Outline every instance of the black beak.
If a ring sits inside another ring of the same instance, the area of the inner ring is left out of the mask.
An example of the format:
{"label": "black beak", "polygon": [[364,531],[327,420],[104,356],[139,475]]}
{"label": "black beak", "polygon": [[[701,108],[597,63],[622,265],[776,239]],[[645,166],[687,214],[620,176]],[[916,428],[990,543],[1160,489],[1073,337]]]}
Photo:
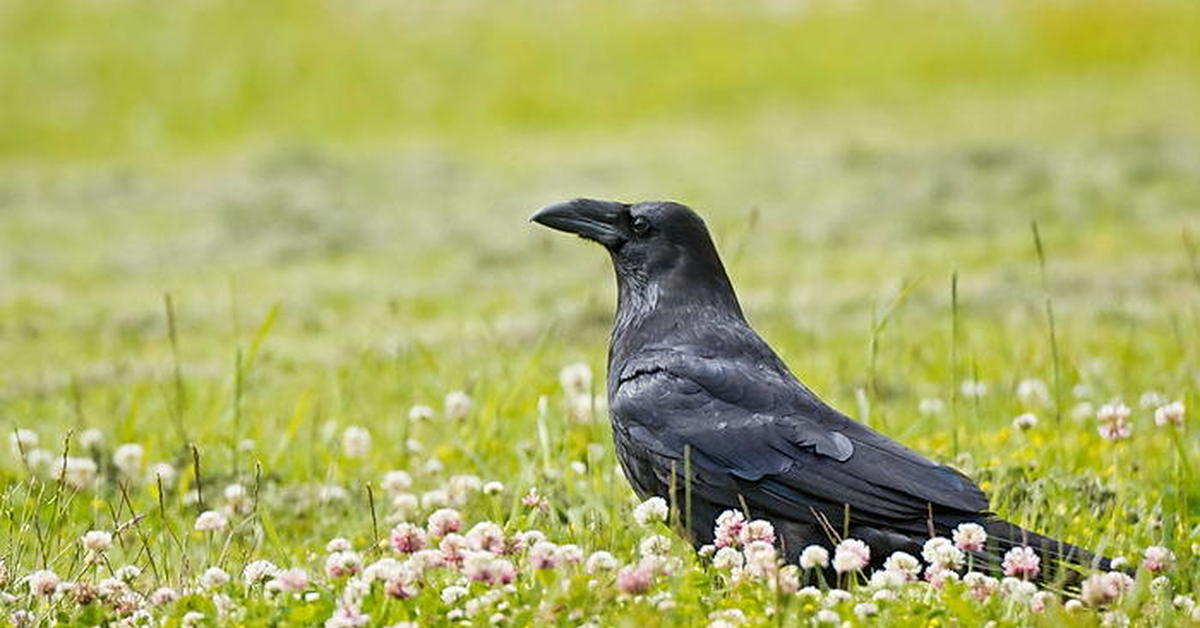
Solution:
{"label": "black beak", "polygon": [[531,216],[530,220],[556,230],[577,234],[583,238],[595,241],[607,247],[612,247],[624,241],[626,237],[621,228],[622,216],[626,213],[628,206],[621,203],[588,199],[576,199],[550,205],[541,209]]}

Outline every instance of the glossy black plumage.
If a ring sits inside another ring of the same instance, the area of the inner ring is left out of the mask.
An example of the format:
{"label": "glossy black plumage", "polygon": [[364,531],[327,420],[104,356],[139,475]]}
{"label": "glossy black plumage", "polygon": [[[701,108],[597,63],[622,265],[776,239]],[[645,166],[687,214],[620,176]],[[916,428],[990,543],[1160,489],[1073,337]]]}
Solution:
{"label": "glossy black plumage", "polygon": [[616,451],[626,475],[639,497],[663,496],[681,510],[685,532],[697,546],[712,541],[715,515],[726,509],[748,510],[748,516],[772,520],[790,559],[810,543],[831,547],[845,532],[870,544],[876,565],[896,549],[916,554],[931,532],[946,536],[959,522],[976,521],[986,526],[993,540],[979,558],[993,560],[1013,545],[1030,545],[1048,556],[1079,563],[1093,559],[1086,551],[1028,532],[991,515],[985,494],[961,472],[932,461],[853,420],[825,403],[796,379],[766,342],[749,326],[703,221],[687,207],[669,202],[626,204],[582,199],[545,207],[532,220],[602,243],[612,256],[618,287],[618,305],[609,350],[607,385]]}

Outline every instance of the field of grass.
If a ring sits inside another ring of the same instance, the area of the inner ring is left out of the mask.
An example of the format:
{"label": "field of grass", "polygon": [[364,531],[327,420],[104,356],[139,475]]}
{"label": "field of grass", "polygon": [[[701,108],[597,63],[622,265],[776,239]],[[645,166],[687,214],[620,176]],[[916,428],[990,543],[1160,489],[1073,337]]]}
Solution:
{"label": "field of grass", "polygon": [[[1180,427],[1155,425],[1155,409],[1173,401],[1200,406],[1200,8],[1185,2],[879,4],[701,3],[671,8],[632,3],[284,1],[280,2],[0,1],[0,428],[6,433],[0,471],[0,625],[153,625],[387,625],[798,626],[819,623],[940,626],[1197,625],[1200,614],[1200,439],[1194,409]],[[1139,565],[1147,546],[1171,549],[1175,564],[1159,575],[1141,567],[1132,588],[1113,600],[1033,597],[1016,585],[908,583],[893,590],[846,578],[841,592],[794,590],[790,569],[730,573],[695,553],[663,523],[637,524],[634,499],[615,460],[603,404],[604,359],[615,289],[604,252],[525,222],[541,204],[573,197],[683,200],[706,216],[751,321],[808,385],[852,416],[978,479],[1003,517]],[[510,553],[440,569],[394,550],[392,529],[404,520],[423,526],[439,507],[460,513],[463,533],[488,520],[502,528]],[[1102,439],[1096,411],[1119,400],[1131,408],[1129,438]],[[563,388],[559,371],[580,363],[591,369],[587,393]],[[290,571],[247,585],[242,573],[258,559]],[[116,532],[110,549],[88,551],[80,538],[90,530]],[[513,567],[511,584],[481,581],[481,560],[494,573]],[[670,539],[669,548],[639,547],[654,533]],[[1026,411],[1038,419],[1027,431],[1012,425]]]}

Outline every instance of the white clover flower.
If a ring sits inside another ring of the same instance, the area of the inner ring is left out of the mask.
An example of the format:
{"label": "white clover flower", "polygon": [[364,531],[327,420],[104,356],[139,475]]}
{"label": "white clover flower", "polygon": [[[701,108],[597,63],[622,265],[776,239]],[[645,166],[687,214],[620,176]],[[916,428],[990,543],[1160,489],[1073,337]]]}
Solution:
{"label": "white clover flower", "polygon": [[1017,396],[1022,405],[1027,408],[1043,406],[1047,405],[1050,400],[1050,396],[1048,388],[1044,381],[1034,378],[1029,378],[1020,381],[1017,387]]}
{"label": "white clover flower", "polygon": [[483,484],[481,491],[486,495],[492,496],[501,494],[504,490],[504,484],[497,481],[488,481]]}
{"label": "white clover flower", "polygon": [[140,576],[142,572],[141,568],[134,565],[123,565],[114,571],[114,577],[124,582],[129,583],[134,581]]}
{"label": "white clover flower", "polygon": [[54,593],[60,582],[58,575],[53,570],[43,569],[31,573],[27,579],[29,590],[32,595],[49,596]]}
{"label": "white clover flower", "polygon": [[949,540],[943,537],[932,537],[923,544],[922,557],[927,563],[943,570],[957,570],[961,567],[965,557],[964,553]]}
{"label": "white clover flower", "polygon": [[662,535],[654,534],[643,538],[639,544],[639,554],[644,557],[649,556],[664,556],[669,554],[672,544],[670,539]]}
{"label": "white clover flower", "polygon": [[427,531],[430,537],[442,537],[449,533],[458,532],[462,526],[462,518],[457,510],[446,508],[441,508],[429,515],[427,522]]}
{"label": "white clover flower", "polygon": [[1085,401],[1081,401],[1073,406],[1070,411],[1070,415],[1073,420],[1081,422],[1089,419],[1095,415],[1095,409],[1092,403]]}
{"label": "white clover flower", "polygon": [[[38,476],[51,476],[54,469],[61,466],[61,459],[48,451],[43,449],[32,449],[25,452],[25,465],[32,474]],[[70,458],[67,460],[85,460],[81,458]]]}
{"label": "white clover flower", "polygon": [[940,398],[931,397],[921,399],[918,406],[919,413],[926,416],[938,415],[944,412],[945,404]]}
{"label": "white clover flower", "polygon": [[112,533],[106,531],[92,530],[81,536],[81,542],[85,548],[98,554],[106,551],[111,547],[113,538]]}
{"label": "white clover flower", "polygon": [[1005,576],[1019,578],[1025,580],[1030,580],[1037,577],[1040,572],[1040,558],[1031,547],[1023,546],[1010,549],[1004,556],[1002,566]]}
{"label": "white clover flower", "polygon": [[1034,413],[1028,412],[1015,417],[1012,422],[1012,427],[1020,431],[1027,431],[1037,426],[1038,422],[1037,416]]}
{"label": "white clover flower", "polygon": [[349,458],[358,459],[366,457],[369,452],[371,445],[371,436],[369,431],[365,428],[356,425],[352,425],[343,430],[342,441],[342,446],[343,454]]}
{"label": "white clover flower", "polygon": [[279,570],[272,562],[265,560],[256,560],[246,564],[241,575],[244,583],[247,587],[262,583],[275,577]]}
{"label": "white clover flower", "polygon": [[236,512],[245,512],[249,510],[252,505],[249,496],[247,489],[240,483],[233,483],[226,486],[223,492],[224,497],[229,508]]}
{"label": "white clover flower", "polygon": [[875,616],[878,612],[878,607],[876,604],[869,602],[863,602],[855,605],[853,611],[856,616],[862,619],[866,619]]}
{"label": "white clover flower", "polygon": [[427,405],[416,404],[409,409],[408,417],[411,422],[422,422],[431,421],[435,416],[435,412],[433,408]]}
{"label": "white clover flower", "polygon": [[840,542],[836,547],[833,562],[833,567],[837,573],[843,573],[861,570],[870,563],[870,547],[858,539],[848,538]]}
{"label": "white clover flower", "polygon": [[38,447],[39,439],[37,434],[31,430],[22,428],[13,431],[9,436],[10,444],[14,456],[19,458],[27,454]]}
{"label": "white clover flower", "polygon": [[558,563],[563,565],[576,564],[582,562],[583,558],[582,550],[576,544],[566,544],[558,546],[556,553],[556,559]]}
{"label": "white clover flower", "polygon": [[132,443],[126,443],[118,447],[114,453],[113,458],[113,463],[122,474],[131,477],[135,476],[141,468],[144,453],[144,449],[140,444]]}
{"label": "white clover flower", "polygon": [[211,590],[220,588],[229,582],[230,578],[228,574],[222,569],[214,566],[209,568],[200,576],[199,583],[203,588]]}
{"label": "white clover flower", "polygon": [[465,597],[469,594],[469,590],[465,587],[454,585],[443,588],[440,594],[443,603],[450,605]]}
{"label": "white clover flower", "polygon": [[633,513],[635,521],[640,525],[644,527],[651,525],[655,523],[665,522],[669,514],[668,504],[662,497],[654,496],[642,502],[634,509]]}
{"label": "white clover flower", "polygon": [[716,569],[725,570],[730,570],[743,567],[744,561],[744,557],[740,551],[732,547],[722,547],[715,552],[712,561],[713,565]]}
{"label": "white clover flower", "polygon": [[1166,403],[1166,399],[1161,393],[1151,390],[1143,393],[1139,399],[1139,404],[1141,407],[1146,409],[1158,407]]}
{"label": "white clover flower", "polygon": [[1161,546],[1150,546],[1144,550],[1142,566],[1152,573],[1159,573],[1170,570],[1174,566],[1175,558],[1175,554],[1168,548]]}
{"label": "white clover flower", "polygon": [[1120,402],[1103,405],[1097,412],[1097,419],[1099,423],[1098,432],[1102,438],[1114,441],[1123,440],[1131,437],[1132,426],[1128,419],[1132,413],[1127,406]]}
{"label": "white clover flower", "polygon": [[318,487],[316,494],[317,500],[323,504],[327,504],[344,501],[349,499],[349,493],[344,487],[334,484],[326,484]]}
{"label": "white clover flower", "polygon": [[824,568],[828,566],[829,562],[829,553],[826,548],[818,545],[809,545],[800,553],[799,562],[800,567],[805,569]]}
{"label": "white clover flower", "polygon": [[473,402],[470,396],[463,391],[454,391],[446,395],[444,402],[444,412],[447,419],[452,420],[460,420],[466,418],[470,413],[473,407]]}
{"label": "white clover flower", "polygon": [[420,506],[419,497],[410,493],[401,493],[392,497],[391,503],[394,515],[399,519],[405,519],[416,512]]}
{"label": "white clover flower", "polygon": [[585,564],[585,571],[589,574],[595,575],[600,572],[612,571],[619,566],[617,559],[609,552],[601,550],[592,553],[588,558]]}
{"label": "white clover flower", "polygon": [[151,465],[147,473],[147,483],[156,486],[160,480],[164,488],[172,487],[176,482],[178,475],[177,470],[170,464],[166,462],[161,462]]}
{"label": "white clover flower", "polygon": [[869,584],[872,589],[901,589],[911,578],[906,573],[897,569],[885,569],[881,570],[877,570],[872,573]]}
{"label": "white clover flower", "polygon": [[1176,427],[1183,427],[1185,418],[1185,407],[1183,403],[1179,401],[1175,401],[1168,404],[1160,406],[1155,410],[1154,417],[1155,424],[1159,427],[1164,427],[1168,425],[1172,425]]}
{"label": "white clover flower", "polygon": [[89,490],[95,487],[98,469],[96,464],[91,458],[75,457],[69,457],[64,461],[59,460],[57,477],[70,487],[80,490]]}
{"label": "white clover flower", "polygon": [[342,537],[335,537],[326,543],[325,550],[329,553],[351,551],[353,548],[349,540]]}
{"label": "white clover flower", "polygon": [[206,616],[202,613],[197,611],[190,611],[185,613],[181,619],[181,625],[185,628],[192,628],[198,625],[205,620]]}
{"label": "white clover flower", "polygon": [[884,570],[889,571],[896,572],[903,575],[908,580],[915,580],[922,568],[920,561],[915,557],[903,551],[895,551],[886,560],[884,564]]}
{"label": "white clover flower", "polygon": [[570,395],[581,395],[590,392],[592,381],[592,372],[589,366],[583,363],[577,363],[566,366],[560,371],[559,378],[560,384],[565,392]]}
{"label": "white clover flower", "polygon": [[979,524],[969,522],[959,524],[954,531],[952,537],[955,546],[964,551],[982,551],[986,543],[988,536],[986,530]]}
{"label": "white clover flower", "polygon": [[837,625],[841,623],[841,616],[836,612],[829,609],[821,609],[813,618],[816,624],[820,625],[823,624]]}
{"label": "white clover flower", "polygon": [[268,585],[274,584],[274,588],[287,592],[296,592],[305,590],[308,587],[309,581],[307,572],[303,569],[299,568],[292,568],[278,572],[274,579]]}
{"label": "white clover flower", "polygon": [[79,436],[78,441],[81,448],[85,450],[90,450],[99,448],[103,443],[103,434],[101,430],[94,428],[90,428],[82,431]]}
{"label": "white clover flower", "polygon": [[201,513],[197,518],[194,525],[195,530],[203,532],[215,532],[223,529],[228,525],[228,520],[222,513],[212,510],[208,510]]}
{"label": "white clover flower", "polygon": [[149,602],[155,606],[159,606],[176,601],[179,597],[179,593],[174,589],[167,587],[159,587],[152,592],[148,598]]}
{"label": "white clover flower", "polygon": [[969,379],[965,379],[961,385],[961,392],[965,397],[976,398],[986,396],[988,392],[988,386],[986,382]]}
{"label": "white clover flower", "polygon": [[413,483],[410,474],[402,470],[393,470],[386,473],[383,478],[380,485],[383,490],[393,495],[406,492],[411,489]]}

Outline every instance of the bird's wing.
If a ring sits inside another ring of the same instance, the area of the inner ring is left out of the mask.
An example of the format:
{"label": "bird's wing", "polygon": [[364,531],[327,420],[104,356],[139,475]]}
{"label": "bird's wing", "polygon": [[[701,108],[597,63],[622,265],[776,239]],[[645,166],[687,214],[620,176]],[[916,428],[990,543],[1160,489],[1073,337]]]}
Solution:
{"label": "bird's wing", "polygon": [[823,403],[787,374],[762,363],[668,352],[658,352],[623,364],[611,407],[618,430],[663,465],[678,467],[686,452],[701,481],[719,484],[724,475],[751,505],[787,516],[789,510],[820,504],[848,507],[859,516],[879,521],[922,520],[932,511],[986,512],[987,498],[970,479],[953,469],[934,462],[848,418]]}

